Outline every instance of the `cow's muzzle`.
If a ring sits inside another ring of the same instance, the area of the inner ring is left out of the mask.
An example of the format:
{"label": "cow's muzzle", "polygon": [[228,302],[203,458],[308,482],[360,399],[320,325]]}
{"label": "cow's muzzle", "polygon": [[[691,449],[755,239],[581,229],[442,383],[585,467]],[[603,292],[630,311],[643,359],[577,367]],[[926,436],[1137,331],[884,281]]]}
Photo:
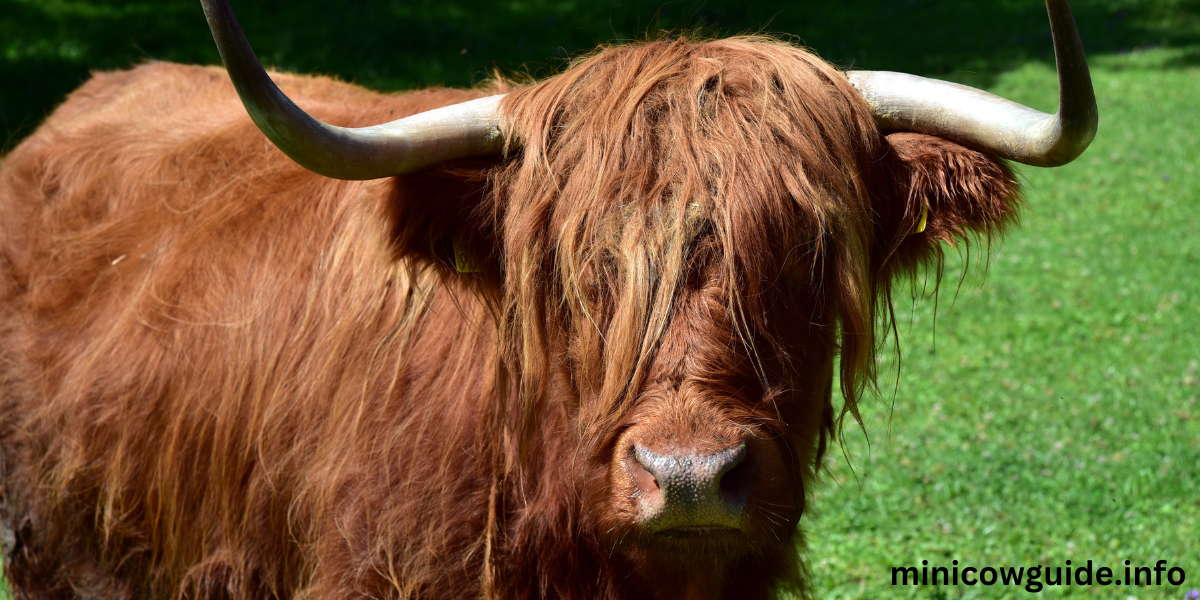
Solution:
{"label": "cow's muzzle", "polygon": [[748,479],[743,466],[746,462],[748,451],[746,443],[739,443],[721,451],[707,455],[687,452],[657,452],[637,444],[633,445],[630,460],[625,460],[625,466],[635,484],[634,493],[640,512],[640,525],[645,533],[676,538],[733,534],[741,530],[746,510]]}

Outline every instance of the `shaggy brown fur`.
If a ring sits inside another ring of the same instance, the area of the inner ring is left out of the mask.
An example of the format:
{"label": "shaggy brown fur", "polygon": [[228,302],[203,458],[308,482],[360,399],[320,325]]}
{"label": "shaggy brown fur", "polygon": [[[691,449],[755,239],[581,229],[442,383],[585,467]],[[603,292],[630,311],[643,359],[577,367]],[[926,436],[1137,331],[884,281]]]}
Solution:
{"label": "shaggy brown fur", "polygon": [[[804,589],[796,531],[806,494],[839,414],[831,404],[836,354],[847,412],[872,379],[879,313],[894,275],[938,255],[938,242],[995,230],[1013,218],[1017,185],[1002,161],[933,137],[878,133],[862,100],[839,72],[799,48],[766,39],[738,38],[711,42],[663,41],[602,49],[540,85],[382,95],[321,78],[277,76],[285,92],[317,117],[339,125],[367,125],[492,93],[511,91],[502,108],[521,150],[500,161],[465,162],[394,180],[349,183],[324,179],[291,163],[255,130],[221,69],[158,64],[93,77],[3,162],[0,176],[0,529],[9,532],[4,565],[18,598],[636,598],[764,597],[777,588]],[[641,532],[621,465],[636,445],[711,450],[746,442],[752,495],[738,539],[667,543]],[[469,253],[480,270],[456,273],[454,252]],[[923,205],[931,209],[928,229],[912,235]]]}

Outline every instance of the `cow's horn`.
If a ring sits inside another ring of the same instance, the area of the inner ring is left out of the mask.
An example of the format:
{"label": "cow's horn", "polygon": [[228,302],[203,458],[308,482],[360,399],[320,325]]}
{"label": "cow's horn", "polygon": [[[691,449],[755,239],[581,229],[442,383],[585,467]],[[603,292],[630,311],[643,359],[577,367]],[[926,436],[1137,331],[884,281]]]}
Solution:
{"label": "cow's horn", "polygon": [[891,72],[852,71],[847,74],[850,81],[868,102],[877,123],[882,130],[919,132],[942,137],[1025,164],[1044,167],[1061,166],[1074,160],[1089,146],[1097,131],[1098,113],[1084,50],[1067,0],[1047,0],[1059,80],[1059,107],[1056,114],[1050,115],[980,90],[948,82]]}
{"label": "cow's horn", "polygon": [[491,96],[429,111],[380,125],[360,128],[346,128],[328,125],[308,115],[283,94],[266,73],[254,54],[227,0],[200,0],[225,66],[248,113],[267,137],[288,156],[306,168],[327,177],[350,180],[375,179],[408,173],[454,159],[498,155],[503,151],[504,137],[501,130],[498,108],[501,96]]}

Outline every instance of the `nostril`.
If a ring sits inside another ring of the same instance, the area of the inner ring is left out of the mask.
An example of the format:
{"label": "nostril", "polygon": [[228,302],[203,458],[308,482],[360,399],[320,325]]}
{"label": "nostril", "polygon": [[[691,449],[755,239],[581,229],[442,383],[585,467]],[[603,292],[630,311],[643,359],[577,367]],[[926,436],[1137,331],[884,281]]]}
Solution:
{"label": "nostril", "polygon": [[736,461],[732,461],[719,475],[719,487],[723,495],[728,499],[732,500],[744,497],[751,483],[750,466],[745,460],[746,456],[743,443],[741,453]]}
{"label": "nostril", "polygon": [[743,443],[727,449],[713,456],[714,460],[714,464],[717,468],[717,478],[721,479],[742,464],[746,457],[747,445]]}
{"label": "nostril", "polygon": [[633,445],[632,451],[635,461],[645,471],[653,475],[656,464],[661,461],[661,457],[647,450],[639,445]]}
{"label": "nostril", "polygon": [[640,496],[654,492],[661,488],[658,479],[658,474],[653,471],[653,462],[648,460],[639,452],[640,448],[635,447],[631,453],[634,459],[633,461],[628,461],[626,467],[629,473],[632,477],[637,487],[635,494]]}

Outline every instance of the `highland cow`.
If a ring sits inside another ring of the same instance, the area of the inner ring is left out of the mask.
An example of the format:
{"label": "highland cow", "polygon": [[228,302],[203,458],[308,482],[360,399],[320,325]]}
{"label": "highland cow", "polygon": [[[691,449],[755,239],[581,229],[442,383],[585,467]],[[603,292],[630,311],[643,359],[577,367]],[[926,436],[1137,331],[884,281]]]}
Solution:
{"label": "highland cow", "polygon": [[554,78],[524,86],[497,79],[478,89],[379,94],[325,78],[275,74],[282,95],[254,60],[223,0],[205,2],[228,71],[160,63],[94,76],[3,161],[0,171],[0,534],[8,578],[17,598],[762,598],[779,589],[805,593],[799,523],[823,454],[874,375],[877,334],[888,322],[889,286],[959,237],[994,234],[1016,219],[1020,191],[1005,158],[1038,165],[1064,164],[1082,152],[1096,129],[1095,105],[1081,48],[1065,1],[1050,0],[1063,92],[1059,115],[1044,115],[975,90],[898,74],[843,72],[791,44],[755,36],[707,41],[667,39],[599,49]]}

